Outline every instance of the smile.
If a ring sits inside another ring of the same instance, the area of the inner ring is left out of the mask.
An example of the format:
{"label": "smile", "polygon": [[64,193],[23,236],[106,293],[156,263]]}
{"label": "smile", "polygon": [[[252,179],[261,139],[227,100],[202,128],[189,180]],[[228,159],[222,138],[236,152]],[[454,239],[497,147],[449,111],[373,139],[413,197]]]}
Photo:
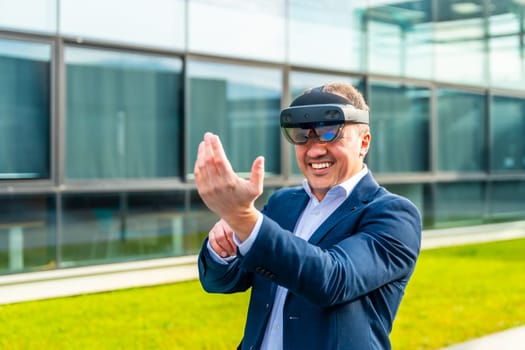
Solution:
{"label": "smile", "polygon": [[325,169],[331,167],[333,163],[329,162],[324,162],[320,163],[312,163],[310,164],[313,169]]}

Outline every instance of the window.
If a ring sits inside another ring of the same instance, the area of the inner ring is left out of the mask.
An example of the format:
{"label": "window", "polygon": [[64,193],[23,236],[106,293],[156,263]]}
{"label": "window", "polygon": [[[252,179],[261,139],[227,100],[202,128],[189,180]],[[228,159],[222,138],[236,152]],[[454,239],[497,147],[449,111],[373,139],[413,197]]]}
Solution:
{"label": "window", "polygon": [[193,0],[188,2],[188,47],[192,52],[211,54],[225,55],[225,56],[284,62],[285,56],[285,0],[230,0],[226,1],[210,0]]}
{"label": "window", "polygon": [[97,262],[110,262],[134,259],[138,257],[147,258],[189,254],[195,254],[203,243],[197,232],[187,231],[184,213],[185,192],[152,192],[146,193],[108,193],[68,194],[63,197],[63,233],[60,240],[60,246],[61,266],[65,267]]}
{"label": "window", "polygon": [[19,272],[23,270],[42,270],[55,268],[57,264],[56,257],[56,243],[54,214],[55,208],[53,197],[45,195],[33,194],[29,195],[0,195],[0,274],[6,273]]}
{"label": "window", "polygon": [[522,220],[525,216],[525,201],[523,200],[525,197],[525,181],[504,181],[498,182],[491,183],[490,190],[490,208],[491,214],[495,219],[518,220]]}
{"label": "window", "polygon": [[189,119],[190,133],[188,169],[192,174],[198,146],[202,139],[205,132],[209,131],[215,133],[219,136],[232,165],[236,172],[249,174],[254,159],[260,155],[265,156],[265,167],[266,175],[280,174],[280,140],[279,117],[281,98],[281,74],[279,70],[266,68],[250,67],[199,61],[188,62],[189,92]]}
{"label": "window", "polygon": [[[398,76],[432,78],[433,31],[432,18],[432,0],[421,0],[401,2],[387,2],[380,0],[370,0],[370,6],[366,12],[369,45],[368,60],[368,70],[372,72]],[[374,6],[376,2],[380,6]]]}
{"label": "window", "polygon": [[0,179],[19,179],[50,178],[50,173],[50,71],[51,49],[50,45],[0,39]]}
{"label": "window", "polygon": [[365,1],[361,0],[328,1],[298,0],[290,0],[289,5],[289,38],[288,47],[291,64],[321,67],[332,69],[358,70],[363,68],[363,59],[365,54],[364,35],[361,23]]}
{"label": "window", "polygon": [[486,1],[480,0],[472,0],[467,2],[443,1],[434,1],[436,12],[434,20],[434,50],[435,59],[434,76],[435,80],[466,84],[480,84],[487,85],[488,81],[486,28],[484,14],[486,10],[485,5]]}
{"label": "window", "polygon": [[180,152],[182,141],[181,122],[182,118],[181,99],[181,59],[134,54],[112,51],[67,47],[65,53],[67,82],[66,113],[66,177],[70,179],[133,178],[152,178],[180,176]]}
{"label": "window", "polygon": [[132,1],[120,0],[107,1],[103,0],[92,0],[88,1],[76,0],[60,0],[60,34],[77,37],[81,40],[85,38],[129,43],[142,45],[150,47],[158,47],[174,49],[185,49],[185,0],[136,0]]}
{"label": "window", "polygon": [[438,89],[438,169],[442,171],[464,171],[469,172],[486,170],[486,161],[487,157],[485,136],[486,130],[485,126],[486,114],[485,99],[484,95],[448,89]]}
{"label": "window", "polygon": [[494,1],[490,3],[489,25],[490,63],[491,85],[503,88],[525,89],[525,64],[524,60],[525,50],[523,43],[523,32],[525,24],[524,14],[525,8],[525,4],[521,1]]}
{"label": "window", "polygon": [[525,170],[525,99],[521,98],[498,96],[493,96],[492,101],[490,130],[492,147],[491,160],[491,167],[493,172],[517,172]]}
{"label": "window", "polygon": [[456,183],[449,183],[437,184],[435,194],[434,213],[435,227],[449,227],[467,225],[471,225],[483,223],[485,216],[485,184],[480,182],[458,182]]}
{"label": "window", "polygon": [[26,31],[32,31],[50,33],[55,33],[57,26],[56,14],[57,10],[57,0],[2,0],[0,3],[0,28],[15,29]]}
{"label": "window", "polygon": [[395,83],[383,83],[375,81],[371,84],[371,92],[369,100],[372,141],[369,153],[367,157],[369,166],[373,171],[385,173],[420,172],[429,171],[429,141],[430,92],[428,88],[402,85]]}

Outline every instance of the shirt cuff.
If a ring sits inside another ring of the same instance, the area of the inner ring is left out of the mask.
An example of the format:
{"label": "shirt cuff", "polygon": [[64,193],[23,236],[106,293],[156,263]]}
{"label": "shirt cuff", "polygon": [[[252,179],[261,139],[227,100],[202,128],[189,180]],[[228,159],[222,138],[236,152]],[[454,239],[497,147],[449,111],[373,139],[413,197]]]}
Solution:
{"label": "shirt cuff", "polygon": [[250,234],[246,240],[242,242],[240,242],[237,238],[235,234],[234,233],[233,239],[234,237],[234,242],[237,244],[239,252],[243,255],[246,255],[252,246],[259,233],[260,228],[262,224],[263,218],[263,214],[260,212],[258,212],[258,217],[256,222]]}
{"label": "shirt cuff", "polygon": [[235,256],[229,256],[225,258],[221,257],[219,254],[214,251],[210,244],[209,239],[207,243],[207,248],[213,260],[218,263],[226,265],[228,264],[236,258]]}

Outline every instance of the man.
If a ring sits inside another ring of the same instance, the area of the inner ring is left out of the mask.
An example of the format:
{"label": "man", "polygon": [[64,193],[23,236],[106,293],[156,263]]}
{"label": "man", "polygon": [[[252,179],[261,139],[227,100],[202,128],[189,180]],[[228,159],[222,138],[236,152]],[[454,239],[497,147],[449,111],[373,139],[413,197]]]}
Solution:
{"label": "man", "polygon": [[421,232],[420,214],[414,205],[406,199],[390,193],[376,183],[364,162],[371,138],[368,122],[368,108],[361,94],[349,84],[331,83],[307,91],[293,101],[290,107],[281,112],[281,129],[287,140],[295,144],[296,160],[305,178],[303,186],[278,190],[270,198],[261,213],[255,208],[254,201],[263,192],[264,159],[259,157],[253,162],[250,179],[242,179],[235,174],[216,135],[206,133],[199,147],[195,170],[195,179],[199,193],[207,206],[222,219],[211,230],[199,256],[200,281],[207,292],[230,293],[252,289],[244,336],[238,349],[289,350],[299,349],[330,350],[391,349],[389,334],[405,288],[414,269],[420,248]]}

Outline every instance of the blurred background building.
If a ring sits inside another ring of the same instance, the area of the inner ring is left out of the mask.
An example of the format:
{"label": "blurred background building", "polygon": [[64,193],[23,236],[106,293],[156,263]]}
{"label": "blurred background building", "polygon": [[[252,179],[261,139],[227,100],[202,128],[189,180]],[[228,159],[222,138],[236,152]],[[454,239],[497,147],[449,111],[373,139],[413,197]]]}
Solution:
{"label": "blurred background building", "polygon": [[236,171],[247,175],[252,161],[258,154],[266,157],[265,199],[277,187],[300,184],[301,178],[291,147],[280,137],[278,111],[306,88],[330,81],[348,81],[362,90],[371,107],[372,147],[366,162],[382,185],[411,199],[421,210],[426,230],[525,219],[525,0],[322,0],[0,0],[0,275],[127,261],[194,255],[215,218],[203,207],[191,178],[197,146],[206,130],[219,133]]}

